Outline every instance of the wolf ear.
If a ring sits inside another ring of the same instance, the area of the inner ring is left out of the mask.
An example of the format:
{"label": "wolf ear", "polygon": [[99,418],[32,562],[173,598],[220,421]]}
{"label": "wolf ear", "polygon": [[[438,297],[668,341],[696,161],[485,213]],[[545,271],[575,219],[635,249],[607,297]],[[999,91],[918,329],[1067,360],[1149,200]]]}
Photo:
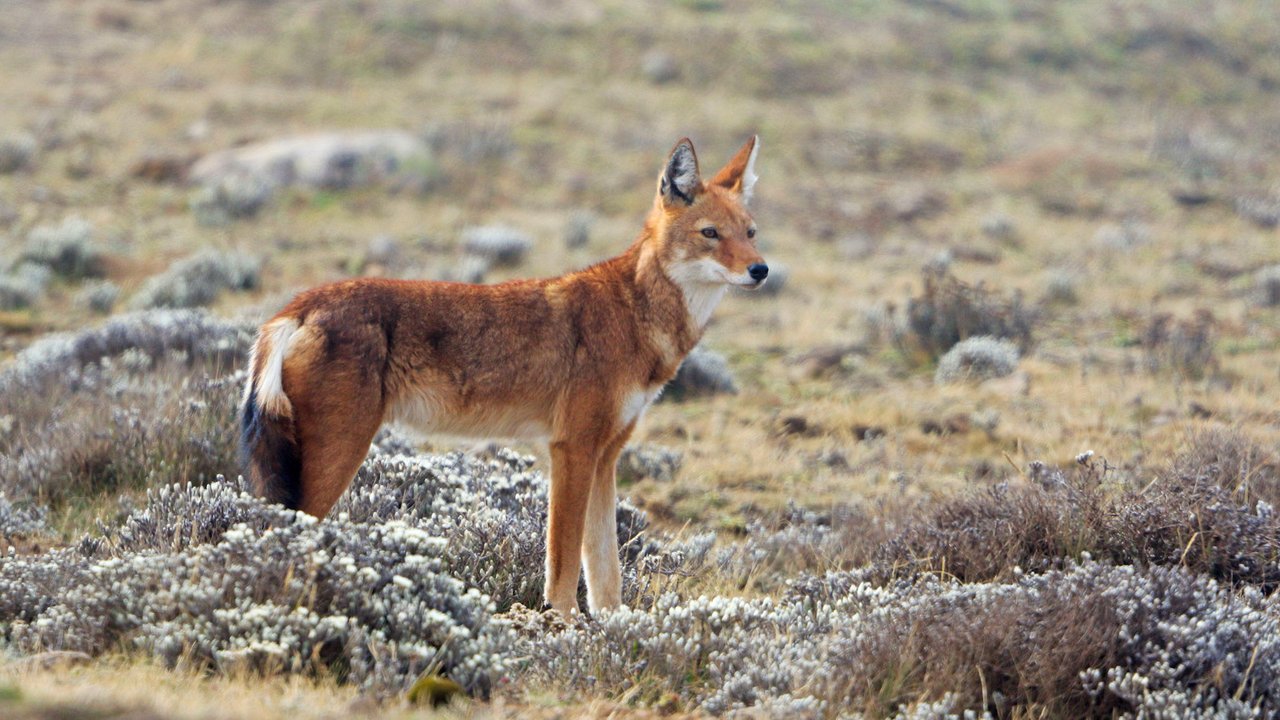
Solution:
{"label": "wolf ear", "polygon": [[679,202],[685,205],[691,205],[702,186],[696,154],[689,138],[683,138],[673,148],[659,181],[659,195],[665,205],[671,206]]}
{"label": "wolf ear", "polygon": [[755,164],[759,148],[759,141],[758,136],[753,135],[734,156],[716,175],[711,182],[739,194],[744,205],[749,204],[758,177],[755,171]]}

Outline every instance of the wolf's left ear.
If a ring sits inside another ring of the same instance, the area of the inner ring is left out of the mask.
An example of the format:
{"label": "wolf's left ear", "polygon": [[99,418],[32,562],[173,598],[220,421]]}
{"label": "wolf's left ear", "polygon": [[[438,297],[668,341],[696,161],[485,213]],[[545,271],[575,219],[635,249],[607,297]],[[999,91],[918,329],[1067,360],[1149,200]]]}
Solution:
{"label": "wolf's left ear", "polygon": [[659,181],[659,194],[666,205],[670,206],[680,202],[686,205],[693,205],[695,196],[703,189],[696,154],[689,138],[683,138],[673,148]]}
{"label": "wolf's left ear", "polygon": [[710,183],[724,187],[739,194],[744,205],[749,203],[758,177],[755,171],[755,164],[759,148],[759,136],[753,135],[724,167],[716,175]]}

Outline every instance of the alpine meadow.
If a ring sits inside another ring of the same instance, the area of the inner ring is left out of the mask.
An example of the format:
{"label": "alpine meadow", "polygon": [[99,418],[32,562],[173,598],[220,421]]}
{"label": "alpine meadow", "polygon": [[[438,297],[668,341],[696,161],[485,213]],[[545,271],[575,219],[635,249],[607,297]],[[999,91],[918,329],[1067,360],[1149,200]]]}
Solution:
{"label": "alpine meadow", "polygon": [[1280,9],[1269,3],[1135,0],[785,0],[441,0],[13,0],[0,11],[0,717],[27,720],[347,718],[1280,718],[1280,140]]}

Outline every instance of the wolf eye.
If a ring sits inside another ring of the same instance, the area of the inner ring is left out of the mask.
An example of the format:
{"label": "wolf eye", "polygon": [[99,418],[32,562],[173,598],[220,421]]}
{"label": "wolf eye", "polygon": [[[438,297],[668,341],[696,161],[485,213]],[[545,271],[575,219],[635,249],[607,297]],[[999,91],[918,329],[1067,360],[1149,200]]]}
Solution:
{"label": "wolf eye", "polygon": [[718,237],[717,230],[713,227],[706,227],[701,230],[702,235],[707,238],[714,239]]}
{"label": "wolf eye", "polygon": [[756,232],[756,228],[752,227],[747,230],[746,234],[749,239],[755,238]]}

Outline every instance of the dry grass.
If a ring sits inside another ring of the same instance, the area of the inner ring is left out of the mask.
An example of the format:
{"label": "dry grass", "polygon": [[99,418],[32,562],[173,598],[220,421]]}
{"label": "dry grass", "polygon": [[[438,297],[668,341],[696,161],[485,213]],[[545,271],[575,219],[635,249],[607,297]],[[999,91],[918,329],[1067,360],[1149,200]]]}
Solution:
{"label": "dry grass", "polygon": [[538,720],[570,717],[577,718],[632,720],[705,717],[699,714],[633,708],[612,701],[596,700],[570,704],[556,700],[550,694],[536,693],[518,704],[503,699],[488,703],[462,701],[433,711],[403,703],[386,705],[368,703],[353,687],[292,676],[265,680],[259,676],[211,677],[195,672],[177,671],[123,657],[105,659],[89,666],[64,668],[51,672],[0,669],[0,712],[13,720],[161,720],[229,720],[288,717],[309,720],[376,717],[388,720],[429,717],[445,720]]}

